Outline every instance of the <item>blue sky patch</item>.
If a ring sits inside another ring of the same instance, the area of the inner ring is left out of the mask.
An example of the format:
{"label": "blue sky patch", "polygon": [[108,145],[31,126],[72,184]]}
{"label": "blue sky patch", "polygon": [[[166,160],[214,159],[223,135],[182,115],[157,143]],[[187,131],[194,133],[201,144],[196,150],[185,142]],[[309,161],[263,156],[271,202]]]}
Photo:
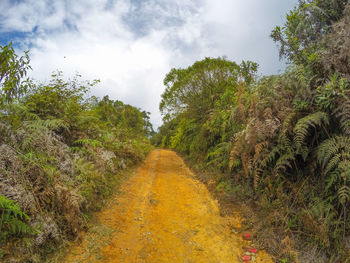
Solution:
{"label": "blue sky patch", "polygon": [[11,32],[1,32],[0,35],[0,44],[3,46],[9,44],[11,41],[13,45],[15,47],[20,47],[24,39],[26,39],[34,33],[30,32],[24,32],[15,31]]}

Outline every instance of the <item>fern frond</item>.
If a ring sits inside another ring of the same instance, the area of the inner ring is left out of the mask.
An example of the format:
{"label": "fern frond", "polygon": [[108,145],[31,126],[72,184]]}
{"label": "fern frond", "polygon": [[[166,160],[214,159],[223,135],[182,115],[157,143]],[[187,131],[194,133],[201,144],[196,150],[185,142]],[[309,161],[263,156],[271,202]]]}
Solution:
{"label": "fern frond", "polygon": [[281,132],[281,134],[287,134],[290,128],[292,123],[297,115],[297,113],[296,112],[292,112],[288,114],[288,115],[283,122]]}
{"label": "fern frond", "polygon": [[24,122],[24,128],[25,132],[23,133],[23,137],[22,141],[21,146],[24,149],[30,149],[35,143],[38,139],[42,138],[44,134],[46,134],[50,133],[50,130],[45,126],[43,121],[39,119],[39,120],[28,121]]}
{"label": "fern frond", "polygon": [[338,100],[337,106],[335,110],[335,114],[338,119],[339,117],[339,123],[343,131],[346,135],[350,135],[350,99],[347,98],[339,101]]}
{"label": "fern frond", "polygon": [[79,114],[77,119],[77,123],[79,127],[80,126],[86,124],[92,124],[96,122],[98,122],[101,120],[95,116],[94,116],[90,114]]}
{"label": "fern frond", "polygon": [[335,170],[329,174],[329,176],[325,179],[326,185],[325,189],[326,193],[337,181],[339,181],[340,176],[341,172],[341,170],[339,169],[337,169]]}
{"label": "fern frond", "polygon": [[344,185],[340,188],[339,189],[337,193],[339,202],[343,205],[345,205],[350,199],[350,187],[346,185]]}
{"label": "fern frond", "polygon": [[323,124],[328,125],[329,123],[329,117],[327,113],[323,112],[317,112],[312,114],[311,114],[299,120],[294,128],[294,141],[297,148],[297,150],[299,150],[305,145],[305,141],[306,139],[310,134],[310,129],[313,128],[315,129]]}
{"label": "fern frond", "polygon": [[254,176],[253,181],[254,185],[254,189],[257,190],[258,186],[259,183],[261,178],[261,174],[262,174],[264,170],[262,168],[258,167],[257,167],[254,172]]}
{"label": "fern frond", "polygon": [[291,140],[286,133],[281,133],[278,139],[278,144],[279,142],[280,147],[282,147],[287,151],[288,151],[293,148],[293,144]]}
{"label": "fern frond", "polygon": [[69,126],[64,120],[60,119],[48,119],[41,122],[43,122],[42,125],[51,130],[55,130],[60,129],[60,128],[69,129]]}
{"label": "fern frond", "polygon": [[39,119],[39,120],[28,121],[24,122],[26,130],[31,133],[45,133],[49,131],[49,129],[43,120]]}
{"label": "fern frond", "polygon": [[281,147],[277,146],[275,147],[274,147],[268,155],[260,162],[260,166],[261,168],[265,168],[266,167],[276,159],[276,156],[280,154],[280,148]]}
{"label": "fern frond", "polygon": [[255,155],[260,155],[260,154],[264,149],[268,148],[269,144],[269,141],[266,141],[256,144],[254,148],[255,148]]}
{"label": "fern frond", "polygon": [[342,156],[343,158],[343,160],[339,162],[338,168],[339,167],[343,171],[347,173],[341,175],[345,178],[343,179],[346,180],[350,181],[350,153],[343,152]]}
{"label": "fern frond", "polygon": [[0,195],[0,238],[7,238],[8,235],[29,234],[33,232],[32,228],[24,222],[29,220],[29,216],[23,212],[18,205],[13,201],[4,196]]}
{"label": "fern frond", "polygon": [[[342,158],[347,158],[350,154],[350,137],[346,136],[336,136],[326,140],[320,144],[317,150],[317,160],[325,169],[330,162],[336,162],[334,161],[336,160],[332,161],[333,158],[337,158],[338,154],[342,154]],[[329,169],[328,172],[330,171]]]}
{"label": "fern frond", "polygon": [[292,152],[287,152],[280,157],[276,163],[274,170],[276,174],[285,172],[287,169],[288,168],[292,168],[292,163],[295,159],[295,154]]}
{"label": "fern frond", "polygon": [[76,140],[73,144],[75,145],[79,145],[85,147],[90,146],[94,148],[98,147],[102,147],[102,143],[100,141],[92,139],[78,139],[80,140]]}
{"label": "fern frond", "polygon": [[18,103],[17,103],[13,102],[15,103],[11,103],[6,106],[6,111],[12,115],[14,115],[18,116],[23,120],[32,120],[32,121],[36,120],[40,120],[39,116],[29,111],[28,109],[25,105]]}
{"label": "fern frond", "polygon": [[317,150],[317,160],[322,166],[325,169],[324,172],[327,177],[326,182],[327,182],[326,189],[327,192],[333,185],[337,187],[342,183],[343,186],[338,189],[337,194],[339,202],[344,206],[350,199],[350,188],[346,185],[350,178],[350,137],[346,136],[336,136],[326,140],[320,144]]}
{"label": "fern frond", "polygon": [[340,153],[336,153],[338,154],[334,154],[332,158],[330,159],[325,168],[325,174],[327,174],[338,166],[342,158],[342,154]]}

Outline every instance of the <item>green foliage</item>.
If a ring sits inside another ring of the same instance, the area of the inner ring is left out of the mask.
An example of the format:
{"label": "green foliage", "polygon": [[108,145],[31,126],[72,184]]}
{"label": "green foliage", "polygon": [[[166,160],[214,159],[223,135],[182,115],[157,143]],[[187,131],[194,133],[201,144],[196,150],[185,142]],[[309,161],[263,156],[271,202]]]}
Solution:
{"label": "green foliage", "polygon": [[106,198],[110,194],[111,190],[110,183],[105,175],[99,172],[94,164],[83,159],[76,159],[75,162],[75,185],[79,188],[79,192],[86,198],[87,202],[87,206],[85,209],[88,211],[92,209],[95,210],[101,205],[95,201],[97,198],[102,197]]}
{"label": "green foliage", "polygon": [[[22,58],[18,58],[10,45],[0,49],[0,93],[2,98],[0,105],[0,254],[12,254],[20,251],[22,262],[37,262],[37,253],[44,254],[44,247],[56,247],[63,239],[74,238],[86,225],[86,215],[102,207],[105,198],[111,195],[115,187],[127,169],[143,160],[151,148],[148,138],[153,132],[149,113],[116,100],[110,100],[107,96],[102,99],[88,96],[88,90],[99,82],[81,81],[81,76],[77,75],[71,79],[66,79],[60,71],[52,75],[52,80],[47,83],[37,83],[33,81],[21,81],[29,67],[27,54]],[[29,218],[27,214],[31,217],[31,225],[38,226],[40,234],[28,226]],[[18,205],[4,196],[15,196]],[[23,207],[23,211],[18,207]]]}
{"label": "green foliage", "polygon": [[[327,186],[327,190],[335,186],[336,190],[342,184],[342,190],[338,190],[344,193],[348,190],[346,185],[350,180],[350,138],[346,136],[335,136],[321,143],[317,150],[317,158],[318,162],[322,165],[323,173],[328,177],[332,177],[327,180],[329,182]],[[350,196],[347,196],[347,200],[350,197]]]}
{"label": "green foliage", "polygon": [[0,243],[6,241],[10,237],[28,235],[34,233],[33,230],[27,223],[29,219],[28,215],[21,211],[20,207],[13,201],[9,199],[4,196],[0,195]]}
{"label": "green foliage", "polygon": [[196,124],[195,124],[194,120],[186,119],[181,119],[180,123],[179,123],[174,135],[170,139],[170,148],[175,149],[183,153],[190,154],[190,150],[191,144],[192,141],[197,128]]}
{"label": "green foliage", "polygon": [[5,46],[0,46],[0,83],[1,93],[0,91],[1,99],[1,106],[5,103],[10,102],[15,99],[19,99],[26,91],[26,83],[21,81],[26,75],[28,69],[30,69],[29,62],[28,52],[25,52],[24,57],[18,57],[13,48],[11,43]]}
{"label": "green foliage", "polygon": [[305,148],[305,142],[308,136],[310,136],[310,129],[314,129],[315,132],[317,128],[321,128],[321,129],[325,128],[325,126],[329,124],[329,121],[328,114],[324,112],[315,112],[298,120],[297,124],[294,128],[294,142],[298,152],[302,154],[305,160],[308,153],[306,148],[306,151]]}
{"label": "green foliage", "polygon": [[[260,202],[259,213],[263,213],[264,222],[258,221],[261,226],[258,230],[262,235],[271,230],[277,233],[267,235],[265,245],[270,246],[289,262],[315,262],[321,258],[316,256],[312,259],[301,256],[308,254],[302,244],[312,247],[324,258],[346,258],[347,249],[343,242],[350,237],[350,164],[350,129],[349,50],[350,6],[347,0],[301,0],[294,9],[287,14],[285,26],[276,26],[270,37],[280,45],[280,55],[292,63],[283,74],[256,79],[255,74],[257,67],[254,63],[244,62],[240,65],[222,58],[214,59],[206,58],[185,69],[172,69],[164,79],[165,89],[160,106],[164,122],[152,140],[155,145],[172,148],[184,154],[203,167],[223,172],[225,179],[218,182],[217,190],[239,196],[238,192],[231,189],[227,185],[240,186],[247,193],[244,197]],[[283,240],[270,241],[273,235],[283,236]],[[298,250],[302,251],[298,260]]]}
{"label": "green foliage", "polygon": [[115,126],[121,128],[126,129],[130,132],[144,134],[147,136],[153,135],[153,130],[152,125],[150,122],[150,112],[142,111],[130,105],[124,104],[123,102],[110,100],[108,96],[105,96],[101,101],[97,101],[93,109],[100,119],[106,123],[110,127]]}
{"label": "green foliage", "polygon": [[209,149],[207,156],[207,165],[209,166],[213,166],[222,171],[225,171],[229,165],[229,160],[227,157],[229,154],[231,144],[228,142],[223,142],[221,143],[216,145],[213,149]]}
{"label": "green foliage", "polygon": [[186,111],[189,114],[194,116],[200,120],[205,119],[210,110],[214,108],[215,104],[220,98],[221,95],[228,91],[234,92],[237,88],[239,78],[243,78],[251,82],[257,69],[257,64],[250,62],[245,62],[242,67],[235,63],[222,58],[213,59],[207,58],[195,63],[186,69],[172,69],[167,75],[164,80],[164,84],[166,89],[162,96],[162,100],[160,104],[160,110],[166,120]]}
{"label": "green foliage", "polygon": [[29,112],[36,115],[40,118],[46,120],[56,120],[61,123],[61,127],[57,127],[56,132],[60,134],[69,132],[69,130],[78,130],[82,120],[80,119],[86,117],[86,112],[88,109],[88,105],[85,100],[85,96],[90,88],[98,83],[98,81],[91,82],[79,82],[80,75],[75,76],[72,80],[65,81],[61,71],[56,74],[52,74],[52,79],[48,85],[39,84],[33,85],[24,98],[24,103]]}
{"label": "green foliage", "polygon": [[[32,196],[28,210],[39,218],[53,218],[57,232],[73,237],[83,225],[84,214],[101,206],[96,200],[109,195],[120,171],[142,160],[151,147],[147,138],[152,136],[151,140],[154,145],[171,148],[184,154],[203,167],[224,173],[216,189],[232,195],[238,194],[259,203],[258,212],[263,214],[264,221],[258,233],[272,232],[265,241],[266,246],[273,246],[278,256],[289,262],[298,257],[296,251],[312,246],[326,258],[336,258],[341,262],[348,254],[346,242],[350,235],[350,138],[350,89],[349,48],[350,6],[348,0],[300,0],[296,7],[287,14],[285,26],[276,26],[270,37],[280,45],[280,55],[293,64],[283,74],[256,78],[257,64],[249,61],[237,64],[224,58],[205,58],[184,69],[172,69],[164,79],[165,88],[160,105],[164,123],[155,135],[150,122],[149,113],[106,96],[101,99],[88,96],[88,90],[99,82],[81,81],[79,75],[67,81],[59,71],[48,84],[39,84],[23,80],[29,67],[28,53],[18,58],[10,44],[0,49],[0,74],[1,100],[0,106],[1,176],[7,176],[5,181],[11,181],[15,196]],[[15,203],[0,195],[1,233],[2,242],[7,242],[11,237],[29,235],[28,218]],[[316,262],[320,258],[313,258],[310,262]],[[55,236],[52,231],[46,237]],[[300,262],[307,261],[301,256]]]}
{"label": "green foliage", "polygon": [[322,38],[330,32],[332,24],[340,20],[344,14],[345,5],[349,2],[346,0],[336,0],[332,1],[326,0],[318,0],[314,1],[306,0],[301,0],[296,8],[289,12],[286,17],[287,22],[284,27],[276,26],[272,32],[271,35],[274,41],[280,44],[280,55],[286,57],[291,61],[297,64],[310,65],[316,66],[320,58],[320,53],[323,47]]}
{"label": "green foliage", "polygon": [[83,147],[87,147],[90,146],[95,149],[95,148],[100,147],[102,147],[102,143],[100,141],[92,139],[87,138],[85,139],[80,139],[75,141],[74,143],[75,145],[79,145]]}
{"label": "green foliage", "polygon": [[[174,149],[182,153],[189,155],[192,159],[205,161],[211,167],[215,167],[223,171],[228,169],[229,163],[227,157],[229,153],[230,144],[229,140],[242,126],[233,120],[243,120],[245,116],[244,110],[250,95],[244,92],[255,79],[255,74],[257,70],[257,64],[249,61],[244,62],[240,65],[222,58],[206,58],[195,63],[186,69],[172,69],[170,73],[166,76],[164,82],[166,89],[162,96],[162,100],[160,104],[160,109],[163,115],[165,123],[160,129],[158,134],[153,139],[156,144]],[[237,129],[232,130],[233,126]]]}

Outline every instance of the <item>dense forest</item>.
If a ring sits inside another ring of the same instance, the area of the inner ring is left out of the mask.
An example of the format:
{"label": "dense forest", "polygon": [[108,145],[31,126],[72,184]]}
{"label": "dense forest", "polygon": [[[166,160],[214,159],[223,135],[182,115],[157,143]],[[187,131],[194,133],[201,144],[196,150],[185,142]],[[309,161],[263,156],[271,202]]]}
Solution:
{"label": "dense forest", "polygon": [[186,156],[198,169],[211,170],[217,174],[217,190],[224,190],[227,196],[246,202],[255,208],[256,217],[248,219],[263,246],[283,262],[350,262],[350,71],[350,5],[347,0],[300,0],[297,6],[287,14],[285,24],[274,28],[270,36],[279,46],[281,58],[289,62],[288,68],[281,75],[257,76],[258,65],[250,60],[238,64],[223,58],[206,58],[186,68],[172,69],[164,79],[165,88],[160,106],[164,123],[151,141],[156,145],[173,149]]}
{"label": "dense forest", "polygon": [[48,83],[38,83],[26,77],[27,72],[30,68],[28,53],[19,58],[10,44],[0,47],[0,85],[1,89],[0,114],[0,262],[7,261],[11,256],[11,262],[42,262],[44,256],[53,251],[66,240],[70,240],[88,225],[92,212],[101,208],[106,198],[113,193],[115,187],[127,174],[126,170],[143,160],[151,148],[148,138],[153,132],[149,117],[149,113],[119,101],[113,101],[107,96],[101,99],[89,95],[89,90],[93,85],[98,85],[98,81],[83,81],[79,75],[67,81],[60,71],[54,74]]}

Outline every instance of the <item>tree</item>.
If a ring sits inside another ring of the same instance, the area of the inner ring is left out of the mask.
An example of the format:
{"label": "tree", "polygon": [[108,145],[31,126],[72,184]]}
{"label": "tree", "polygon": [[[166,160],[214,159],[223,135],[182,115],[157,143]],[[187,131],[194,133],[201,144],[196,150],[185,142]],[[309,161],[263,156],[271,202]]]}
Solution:
{"label": "tree", "polygon": [[8,103],[14,99],[18,99],[24,94],[26,90],[26,86],[20,81],[26,76],[28,68],[30,69],[28,52],[25,52],[24,56],[20,57],[16,54],[13,48],[11,43],[5,46],[0,46],[0,84],[1,92],[0,90],[1,99],[1,103]]}
{"label": "tree", "polygon": [[280,57],[286,58],[290,61],[298,65],[302,65],[309,72],[310,76],[317,76],[317,78],[324,80],[325,70],[322,64],[322,58],[326,45],[325,37],[333,31],[332,25],[339,21],[344,15],[345,7],[349,0],[299,0],[298,6],[288,13],[286,16],[287,21],[283,27],[277,26],[275,27],[270,36],[280,47]]}
{"label": "tree", "polygon": [[166,90],[162,95],[162,99],[160,105],[160,110],[163,115],[165,120],[174,118],[178,114],[185,112],[198,119],[204,121],[217,102],[224,93],[234,93],[237,89],[239,80],[245,80],[251,82],[257,69],[257,64],[250,62],[243,62],[241,67],[234,62],[229,61],[224,58],[205,58],[204,60],[196,62],[191,66],[186,69],[173,69],[165,76],[164,83]]}
{"label": "tree", "polygon": [[348,1],[346,0],[315,0],[299,0],[299,5],[288,13],[286,16],[287,21],[283,27],[276,26],[270,35],[275,42],[280,44],[280,55],[298,64],[304,62],[311,53],[316,51],[320,47],[322,38],[332,30],[331,25],[340,20],[343,16],[345,7]]}

